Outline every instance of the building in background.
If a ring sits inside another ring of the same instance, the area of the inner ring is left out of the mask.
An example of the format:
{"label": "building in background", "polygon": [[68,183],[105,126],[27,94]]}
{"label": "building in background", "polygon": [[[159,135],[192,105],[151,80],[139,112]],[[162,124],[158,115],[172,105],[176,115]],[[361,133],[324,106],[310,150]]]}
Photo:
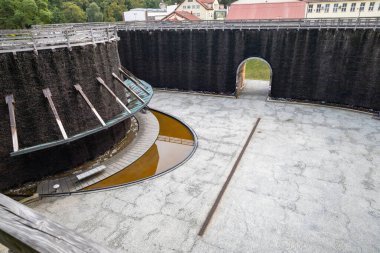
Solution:
{"label": "building in background", "polygon": [[189,12],[181,11],[175,11],[173,12],[161,20],[166,21],[194,21],[201,20],[199,17],[195,16]]}
{"label": "building in background", "polygon": [[226,8],[225,10],[223,5],[220,5],[220,9],[219,10],[215,10],[214,13],[214,19],[217,20],[225,20],[227,15],[227,10]]}
{"label": "building in background", "polygon": [[295,0],[239,0],[233,3],[231,3],[226,20],[238,20],[261,19],[300,19],[307,18],[311,19],[316,18],[349,18],[372,17],[380,17],[380,0],[359,1],[329,0],[307,0],[303,1]]}
{"label": "building in background", "polygon": [[301,19],[305,17],[306,2],[302,1],[294,0],[239,0],[231,4],[226,18],[227,20],[254,19]]}
{"label": "building in background", "polygon": [[255,19],[301,19],[305,17],[305,11],[307,3],[303,1],[293,0],[239,0],[233,3],[232,3],[228,11],[226,20]]}
{"label": "building in background", "polygon": [[166,6],[166,4],[162,3],[160,3],[160,7],[159,9],[147,8],[135,8],[123,13],[123,17],[124,21],[152,21],[161,20],[174,11],[178,6],[179,5],[172,5]]}
{"label": "building in background", "polygon": [[221,5],[220,7],[218,0],[186,0],[180,4],[176,10],[177,11],[182,11],[187,12],[203,20],[214,20],[215,18],[215,11],[221,10],[220,9]]}
{"label": "building in background", "polygon": [[307,0],[306,15],[305,13],[306,18],[348,18],[371,17],[380,17],[380,0],[372,1],[332,1],[326,0],[322,1],[312,0]]}

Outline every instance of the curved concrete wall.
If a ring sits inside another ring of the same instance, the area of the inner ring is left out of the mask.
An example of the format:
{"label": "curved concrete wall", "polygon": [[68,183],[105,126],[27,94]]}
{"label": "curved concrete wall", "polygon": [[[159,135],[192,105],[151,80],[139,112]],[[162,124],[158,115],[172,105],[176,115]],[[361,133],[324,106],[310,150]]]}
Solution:
{"label": "curved concrete wall", "polygon": [[53,100],[66,131],[69,137],[82,132],[98,127],[100,123],[83,99],[74,88],[73,84],[80,84],[89,99],[105,121],[109,120],[124,111],[111,95],[95,80],[97,76],[103,77],[108,86],[126,103],[125,89],[112,80],[112,72],[117,73],[120,62],[117,49],[117,42],[110,43],[73,47],[71,52],[66,48],[51,50],[40,50],[36,56],[32,51],[24,52],[0,54],[0,97],[3,102],[0,107],[0,190],[5,188],[76,166],[106,151],[117,141],[124,137],[129,127],[129,119],[111,128],[92,136],[79,140],[71,144],[39,151],[11,158],[9,153],[13,152],[8,109],[5,99],[6,95],[13,94],[15,101],[15,111],[20,149],[60,139],[63,139],[47,100],[43,94],[42,89],[50,88]]}
{"label": "curved concrete wall", "polygon": [[273,70],[272,90],[270,95],[274,98],[282,98],[330,103],[351,107],[380,110],[380,56],[380,30],[335,30],[324,30],[225,30],[143,31],[119,31],[120,40],[119,45],[119,51],[121,63],[139,77],[157,87],[163,88],[233,94],[235,90],[237,68],[242,61],[249,57],[260,57],[269,62]]}

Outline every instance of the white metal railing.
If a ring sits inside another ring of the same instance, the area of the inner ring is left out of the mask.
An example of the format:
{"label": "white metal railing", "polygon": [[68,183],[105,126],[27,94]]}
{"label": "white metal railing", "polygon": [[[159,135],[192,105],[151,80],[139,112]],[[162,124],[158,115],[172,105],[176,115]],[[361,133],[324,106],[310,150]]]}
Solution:
{"label": "white metal railing", "polygon": [[118,40],[117,31],[117,27],[109,25],[105,27],[103,23],[103,26],[95,26],[93,27],[87,26],[67,27],[69,26],[51,27],[45,27],[26,30],[0,30],[0,53],[5,52],[35,50],[50,48],[66,47],[71,48],[72,46],[92,43],[93,44],[109,41]]}

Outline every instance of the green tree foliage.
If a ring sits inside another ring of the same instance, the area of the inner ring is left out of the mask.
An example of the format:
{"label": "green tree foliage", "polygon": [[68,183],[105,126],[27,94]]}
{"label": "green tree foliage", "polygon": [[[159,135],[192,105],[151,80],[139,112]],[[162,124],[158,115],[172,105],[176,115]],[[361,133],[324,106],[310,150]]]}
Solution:
{"label": "green tree foliage", "polygon": [[18,28],[15,23],[14,17],[16,9],[16,2],[12,0],[0,0],[0,28],[4,29],[6,28],[10,29],[14,28]]}
{"label": "green tree foliage", "polygon": [[237,0],[219,0],[220,5],[221,4],[224,4],[224,6],[230,6],[231,4],[232,3],[236,1]]}
{"label": "green tree foliage", "polygon": [[93,2],[86,8],[86,12],[87,16],[89,22],[102,22],[103,20],[103,14],[99,6],[94,2]]}
{"label": "green tree foliage", "polygon": [[52,18],[52,12],[48,9],[48,0],[0,0],[0,28],[4,29],[23,28],[27,28],[34,24],[50,23]]}
{"label": "green tree foliage", "polygon": [[147,8],[158,8],[159,6],[159,2],[156,0],[144,0],[144,6]]}
{"label": "green tree foliage", "polygon": [[66,23],[80,23],[85,22],[87,18],[86,14],[79,6],[72,2],[64,2],[62,5],[63,22]]}
{"label": "green tree foliage", "polygon": [[106,5],[104,5],[105,16],[104,17],[105,21],[110,22],[121,21],[122,19],[123,12],[126,11],[126,4],[125,0],[111,0],[113,1],[109,1]]}

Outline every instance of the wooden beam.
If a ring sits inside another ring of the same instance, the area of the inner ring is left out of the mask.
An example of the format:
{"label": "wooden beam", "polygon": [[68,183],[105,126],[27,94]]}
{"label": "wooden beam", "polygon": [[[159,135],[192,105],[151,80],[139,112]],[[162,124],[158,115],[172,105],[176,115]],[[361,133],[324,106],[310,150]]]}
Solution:
{"label": "wooden beam", "polygon": [[129,87],[127,86],[129,85],[125,85],[123,81],[114,73],[112,73],[112,76],[121,84],[131,93],[139,100],[143,103],[145,103],[145,101],[141,98]]}
{"label": "wooden beam", "polygon": [[13,147],[13,151],[15,152],[19,150],[19,146],[18,139],[16,123],[14,105],[14,99],[13,94],[12,94],[5,96],[5,100],[8,106],[9,111],[10,123],[12,139]]}
{"label": "wooden beam", "polygon": [[93,112],[98,119],[104,127],[105,126],[107,125],[105,123],[95,108],[89,100],[83,91],[81,86],[78,84],[74,85],[75,88],[81,95]]}
{"label": "wooden beam", "polygon": [[109,253],[109,250],[73,231],[45,217],[24,205],[23,205],[0,193],[0,242],[14,252],[43,252],[56,253],[77,252],[86,253],[90,252],[95,253]]}
{"label": "wooden beam", "polygon": [[45,88],[47,89],[43,89],[43,93],[44,95],[48,100],[50,107],[52,110],[55,118],[60,130],[62,135],[64,139],[68,139],[68,137],[66,133],[64,128],[57,111],[53,102],[51,92],[49,88]]}
{"label": "wooden beam", "polygon": [[104,86],[107,90],[116,100],[127,112],[131,114],[131,112],[127,107],[116,95],[106,84],[102,78],[98,77],[96,78],[99,83]]}

